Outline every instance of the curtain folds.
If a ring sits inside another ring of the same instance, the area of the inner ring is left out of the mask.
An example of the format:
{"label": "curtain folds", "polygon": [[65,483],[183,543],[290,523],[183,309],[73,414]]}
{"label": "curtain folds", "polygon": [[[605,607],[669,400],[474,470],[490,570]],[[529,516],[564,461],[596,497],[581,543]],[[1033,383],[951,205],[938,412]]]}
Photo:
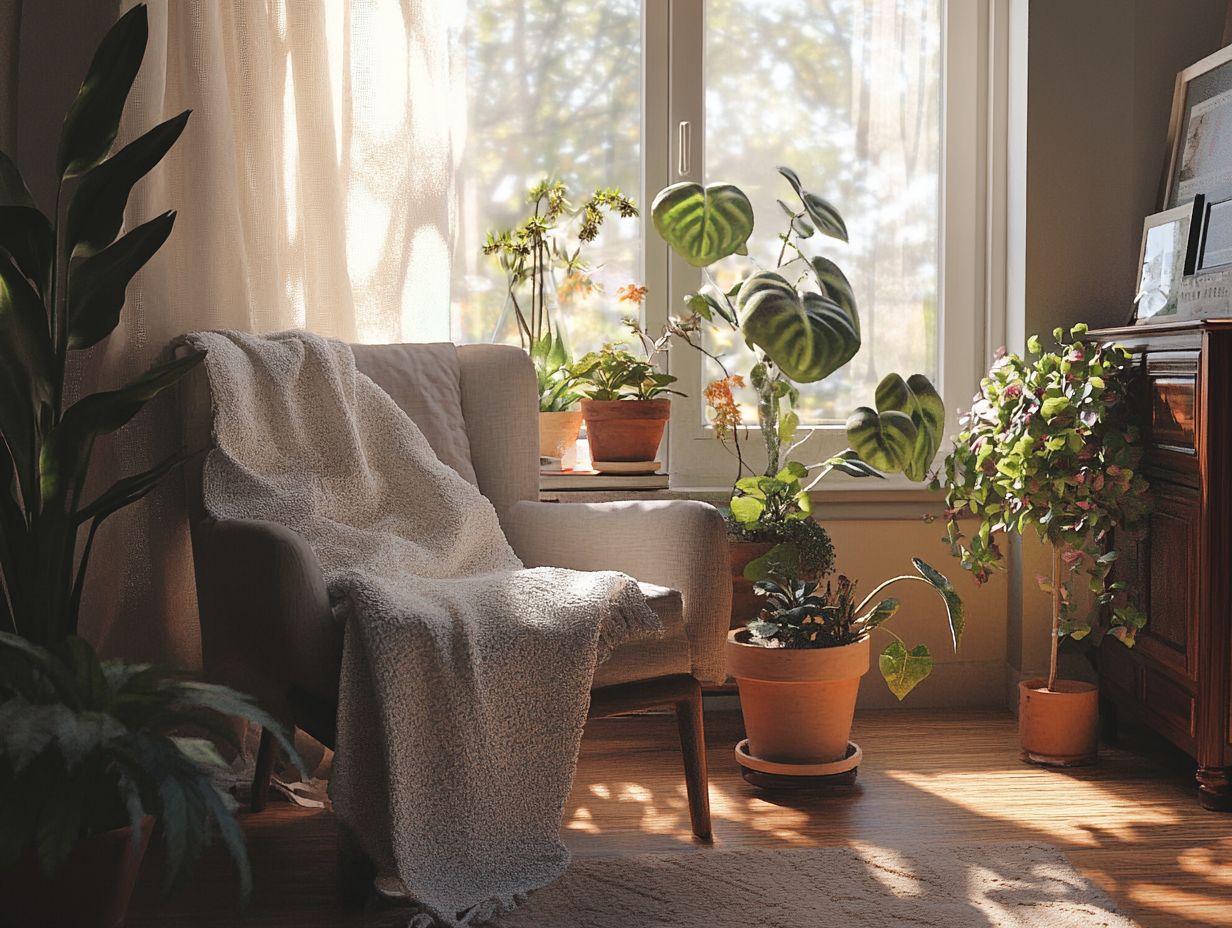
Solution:
{"label": "curtain folds", "polygon": [[[450,260],[454,221],[454,170],[461,143],[456,120],[465,118],[458,5],[408,0],[274,0],[217,3],[213,0],[151,0],[149,46],[125,113],[121,142],[188,108],[193,111],[184,135],[163,164],[135,189],[126,219],[129,228],[170,208],[178,213],[172,238],[130,286],[122,325],[82,366],[77,391],[117,385],[166,355],[171,339],[190,330],[225,328],[261,332],[296,327],[354,342],[421,341],[448,337]],[[111,654],[200,665],[196,602],[181,486],[174,476],[150,498],[114,517],[103,529],[94,553],[83,618],[85,632]],[[100,485],[164,458],[178,447],[180,432],[174,397],[162,397],[99,451],[95,477]]]}

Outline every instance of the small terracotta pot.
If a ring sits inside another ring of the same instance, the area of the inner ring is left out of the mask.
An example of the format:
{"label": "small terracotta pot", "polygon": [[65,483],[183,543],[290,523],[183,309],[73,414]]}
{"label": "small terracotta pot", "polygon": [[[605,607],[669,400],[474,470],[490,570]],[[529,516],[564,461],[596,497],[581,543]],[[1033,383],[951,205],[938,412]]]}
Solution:
{"label": "small terracotta pot", "polygon": [[33,852],[27,850],[12,872],[0,875],[0,911],[24,928],[118,928],[126,922],[128,906],[142,860],[153,830],[154,818],[145,816],[136,846],[132,843],[130,826],[89,837],[76,846],[61,869],[50,877],[44,875]]}
{"label": "small terracotta pot", "polygon": [[569,452],[575,448],[579,435],[582,422],[582,414],[580,410],[558,412],[539,412],[539,456],[564,459]]}
{"label": "small terracotta pot", "polygon": [[761,612],[763,600],[754,593],[753,583],[744,577],[744,570],[750,562],[766,554],[775,546],[774,542],[729,541],[732,583],[732,599],[729,629],[741,629]]}
{"label": "small terracotta pot", "polygon": [[758,758],[779,763],[816,764],[840,760],[846,757],[860,680],[870,667],[870,644],[867,638],[849,645],[833,648],[797,649],[770,649],[744,643],[745,631],[732,630],[727,638],[727,666],[729,674],[737,680],[750,753]]}
{"label": "small terracotta pot", "polygon": [[648,400],[582,400],[581,409],[586,425],[592,460],[618,462],[646,462],[655,460],[671,410],[670,399]]}
{"label": "small terracotta pot", "polygon": [[1019,728],[1023,759],[1029,762],[1053,766],[1074,766],[1093,763],[1097,760],[1098,742],[1098,690],[1095,684],[1070,680],[1058,680],[1054,690],[1048,691],[1046,680],[1028,680],[1019,683]]}

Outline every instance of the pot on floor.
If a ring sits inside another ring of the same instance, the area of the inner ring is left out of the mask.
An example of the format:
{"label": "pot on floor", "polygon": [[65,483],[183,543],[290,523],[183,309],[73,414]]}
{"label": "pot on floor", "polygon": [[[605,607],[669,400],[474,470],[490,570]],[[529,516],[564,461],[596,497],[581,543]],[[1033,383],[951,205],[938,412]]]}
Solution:
{"label": "pot on floor", "polygon": [[654,462],[672,409],[669,399],[640,400],[586,400],[581,402],[592,459],[596,462]]}
{"label": "pot on floor", "polygon": [[1076,766],[1094,763],[1097,759],[1098,741],[1098,689],[1093,683],[1059,679],[1052,690],[1048,689],[1046,680],[1037,679],[1019,682],[1019,727],[1022,758],[1029,762],[1051,766]]}
{"label": "pot on floor", "polygon": [[0,874],[0,911],[5,921],[26,928],[120,928],[126,921],[129,902],[141,863],[154,826],[154,818],[145,816],[140,834],[134,843],[131,827],[126,827],[91,836],[79,842],[61,868],[49,877],[44,875],[32,850],[26,852],[11,872]]}
{"label": "pot on floor", "polygon": [[848,784],[854,781],[861,755],[858,746],[849,741],[860,680],[870,667],[870,646],[868,638],[841,647],[792,649],[762,647],[747,643],[748,632],[739,629],[729,632],[727,643],[727,669],[737,682],[747,738],[737,746],[736,755],[747,781],[763,787],[782,788]]}

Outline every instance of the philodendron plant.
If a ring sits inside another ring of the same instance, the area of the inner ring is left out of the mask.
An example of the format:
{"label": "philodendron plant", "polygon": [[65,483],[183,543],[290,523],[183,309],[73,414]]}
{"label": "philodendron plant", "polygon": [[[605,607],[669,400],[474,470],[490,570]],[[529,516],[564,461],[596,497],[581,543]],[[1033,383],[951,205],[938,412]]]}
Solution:
{"label": "philodendron plant", "polygon": [[[875,408],[860,407],[847,420],[848,449],[809,466],[791,458],[816,431],[802,428],[796,407],[801,385],[822,381],[848,364],[861,347],[861,329],[855,293],[843,271],[827,256],[806,254],[801,244],[818,234],[846,242],[849,235],[842,215],[829,201],[805,188],[794,169],[778,168],[796,196],[796,205],[778,201],[786,217],[775,267],[756,271],[725,291],[714,282],[709,266],[731,255],[748,255],[747,242],[754,229],[754,211],[746,195],[733,184],[678,183],[659,192],[652,205],[652,217],[658,233],[678,255],[704,272],[707,283],[687,298],[690,318],[672,320],[676,335],[714,360],[725,374],[704,391],[718,438],[730,444],[738,463],[731,507],[732,536],[755,540],[786,520],[806,521],[812,516],[808,492],[834,470],[861,478],[900,472],[915,482],[924,480],[942,440],[945,407],[926,376],[888,374],[876,388]],[[736,332],[755,354],[747,376],[729,371],[724,361],[708,351],[696,333],[699,319]],[[747,462],[741,448],[742,416],[731,389],[748,384],[756,394],[759,432],[767,465],[759,471]]]}
{"label": "philodendron plant", "polygon": [[[1126,584],[1107,580],[1118,553],[1110,548],[1112,530],[1138,531],[1148,510],[1147,481],[1139,471],[1144,446],[1128,398],[1133,369],[1131,354],[1122,347],[1089,341],[1085,324],[1072,327],[1068,343],[1061,328],[1052,332],[1059,348],[1045,352],[1036,336],[1028,340],[1029,357],[1003,353],[991,367],[944,465],[948,521],[947,541],[977,582],[985,582],[1004,557],[997,540],[1001,532],[1024,532],[1030,527],[1054,548],[1052,577],[1040,579],[1041,588],[1054,596],[1049,689],[1055,688],[1058,646],[1063,638],[1083,639],[1093,632],[1098,609],[1107,608],[1111,617],[1107,633],[1131,647],[1146,617],[1116,595]],[[1085,587],[1094,595],[1094,609],[1083,615],[1073,583],[1080,574],[1086,577]]]}
{"label": "philodendron plant", "polygon": [[932,672],[935,663],[926,645],[910,647],[884,624],[898,612],[899,602],[893,598],[877,599],[880,594],[894,584],[908,582],[924,583],[937,592],[945,604],[953,646],[957,650],[964,627],[964,608],[961,600],[946,577],[916,557],[911,561],[918,575],[902,575],[883,582],[861,600],[856,597],[856,582],[840,575],[837,582],[801,581],[778,565],[772,567],[767,577],[754,583],[755,592],[767,602],[759,616],[748,623],[748,643],[768,648],[830,648],[853,644],[880,630],[893,639],[878,657],[878,667],[892,693],[901,700]]}
{"label": "philodendron plant", "polygon": [[[47,647],[76,632],[82,591],[96,530],[108,516],[145,496],[184,456],[177,452],[144,472],[124,478],[90,499],[84,493],[95,440],[122,427],[156,395],[173,385],[204,358],[201,352],[158,366],[119,388],[88,395],[65,407],[65,375],[74,354],[101,343],[118,325],[128,283],[170,236],[176,213],[166,212],[121,234],[127,200],[133,186],[163,158],[185,128],[188,111],[162,123],[110,156],[127,96],[142,60],[147,36],[146,7],[138,5],[108,32],[64,121],[56,164],[59,181],[54,214],[49,218],[37,206],[12,159],[0,152],[0,437],[0,627]],[[85,529],[85,540],[78,555],[79,534]]]}

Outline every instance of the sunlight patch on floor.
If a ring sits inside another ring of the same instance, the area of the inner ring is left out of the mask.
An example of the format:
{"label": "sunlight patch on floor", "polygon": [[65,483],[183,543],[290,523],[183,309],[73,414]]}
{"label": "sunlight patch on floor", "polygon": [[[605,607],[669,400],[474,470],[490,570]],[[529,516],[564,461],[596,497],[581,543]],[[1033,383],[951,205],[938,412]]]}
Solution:
{"label": "sunlight patch on floor", "polygon": [[1156,911],[1167,912],[1186,919],[1186,924],[1200,924],[1220,926],[1232,926],[1232,905],[1211,903],[1211,895],[1194,893],[1175,887],[1146,882],[1141,882],[1126,887],[1128,897],[1136,904]]}
{"label": "sunlight patch on floor", "polygon": [[1202,877],[1212,883],[1232,888],[1232,838],[1225,838],[1215,847],[1196,847],[1183,850],[1177,858],[1179,868],[1183,871]]}
{"label": "sunlight patch on floor", "polygon": [[[1056,782],[1053,778],[1066,774],[1031,769],[1019,771],[927,774],[901,770],[886,770],[886,776],[960,807],[982,817],[1001,820],[1019,827],[1026,826],[1057,841],[1079,846],[1098,847],[1112,840],[1127,843],[1142,843],[1149,840],[1142,832],[1178,823],[1179,818],[1175,810],[1124,797],[1117,792],[1114,784],[1107,786],[1071,778],[1065,785],[1066,802],[1057,804],[1055,797]],[[1039,806],[1034,807],[1033,786],[1040,786]],[[1009,796],[1014,797],[1012,805],[1006,806]]]}

